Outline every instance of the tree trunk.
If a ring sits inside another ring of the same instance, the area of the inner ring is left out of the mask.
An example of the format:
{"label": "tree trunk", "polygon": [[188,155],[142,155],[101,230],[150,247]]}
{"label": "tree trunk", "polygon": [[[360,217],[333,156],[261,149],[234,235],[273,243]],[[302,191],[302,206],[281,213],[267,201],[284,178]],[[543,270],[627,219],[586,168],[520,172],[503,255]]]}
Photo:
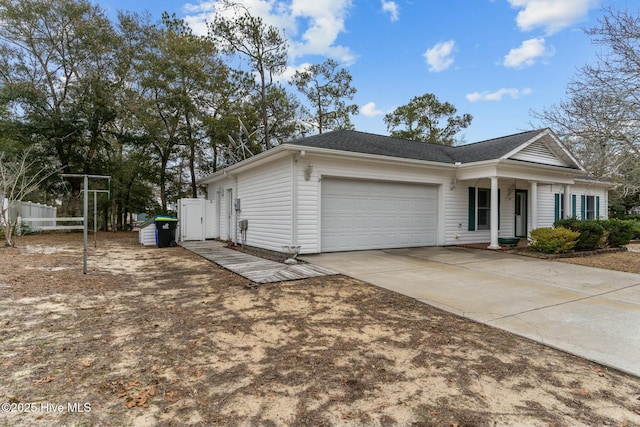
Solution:
{"label": "tree trunk", "polygon": [[264,129],[265,147],[265,151],[271,148],[268,122],[268,118],[266,100],[266,92],[265,71],[262,65],[260,69],[261,85],[261,106],[262,120]]}
{"label": "tree trunk", "polygon": [[161,208],[162,214],[167,214],[167,205],[166,182],[166,169],[168,161],[163,158],[161,164],[160,176],[160,180],[159,184],[160,186],[160,190]]}
{"label": "tree trunk", "polygon": [[193,138],[191,123],[189,114],[186,112],[185,116],[187,128],[187,136],[189,144],[189,160],[190,180],[191,192],[193,198],[197,198],[196,171],[195,170],[196,143]]}

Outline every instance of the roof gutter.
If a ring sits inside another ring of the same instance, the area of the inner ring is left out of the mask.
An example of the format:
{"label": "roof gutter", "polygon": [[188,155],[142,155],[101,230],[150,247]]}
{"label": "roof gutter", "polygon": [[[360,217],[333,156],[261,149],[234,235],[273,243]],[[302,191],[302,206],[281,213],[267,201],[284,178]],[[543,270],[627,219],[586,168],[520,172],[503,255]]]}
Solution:
{"label": "roof gutter", "polygon": [[613,188],[617,186],[617,183],[607,180],[599,178],[591,177],[575,177],[576,181],[580,181],[581,183],[585,183],[591,185],[600,185],[606,187]]}

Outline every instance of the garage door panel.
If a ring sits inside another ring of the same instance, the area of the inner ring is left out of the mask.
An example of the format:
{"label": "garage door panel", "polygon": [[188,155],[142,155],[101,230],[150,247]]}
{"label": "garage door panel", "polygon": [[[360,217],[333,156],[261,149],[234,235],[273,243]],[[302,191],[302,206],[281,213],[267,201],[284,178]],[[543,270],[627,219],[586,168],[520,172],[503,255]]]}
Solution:
{"label": "garage door panel", "polygon": [[322,243],[322,252],[334,251],[435,245],[437,241],[436,223],[437,201],[437,188],[433,186],[397,183],[324,178],[322,185],[322,207],[321,211]]}

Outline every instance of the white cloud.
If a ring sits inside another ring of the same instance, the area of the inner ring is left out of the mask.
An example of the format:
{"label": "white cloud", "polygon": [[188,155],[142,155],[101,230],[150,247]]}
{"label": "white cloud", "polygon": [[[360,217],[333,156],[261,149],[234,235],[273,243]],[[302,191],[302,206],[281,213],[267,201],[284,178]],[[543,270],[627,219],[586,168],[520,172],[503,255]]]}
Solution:
{"label": "white cloud", "polygon": [[535,64],[536,60],[542,57],[548,57],[553,55],[554,53],[553,49],[550,50],[545,47],[545,38],[536,38],[523,41],[520,47],[509,50],[511,51],[504,57],[503,66],[511,68],[523,68]]}
{"label": "white cloud", "polygon": [[519,28],[524,31],[528,31],[538,28],[544,28],[547,34],[553,34],[576,23],[585,17],[591,9],[598,7],[600,0],[509,0],[509,3],[515,8],[521,9],[518,14],[516,20]]}
{"label": "white cloud", "polygon": [[466,99],[471,102],[486,101],[501,101],[503,97],[509,95],[513,100],[525,95],[530,95],[533,91],[529,88],[520,89],[512,88],[502,88],[497,91],[491,92],[486,91],[481,93],[477,92],[471,93],[466,95]]}
{"label": "white cloud", "polygon": [[[355,54],[347,47],[334,44],[340,33],[345,31],[345,22],[349,11],[352,5],[352,0],[235,0],[240,4],[247,8],[252,15],[261,17],[265,23],[284,30],[289,40],[289,48],[290,59],[304,55],[320,55],[334,58],[346,65],[353,63],[356,58]],[[223,12],[221,3],[217,0],[212,0],[194,4],[189,3],[184,6],[184,11],[188,16],[184,19],[198,35],[206,33],[206,22],[212,22],[216,14],[229,12]]]}
{"label": "white cloud", "polygon": [[339,34],[345,31],[344,24],[351,5],[351,0],[293,0],[290,7],[291,15],[295,21],[306,20],[307,28],[301,36],[301,40],[293,42],[293,57],[308,54],[317,54],[335,58],[348,65],[355,61],[355,56],[347,47],[333,45]]}
{"label": "white cloud", "polygon": [[[232,8],[227,8],[219,0],[209,0],[196,3],[198,4],[187,3],[183,6],[183,10],[186,14],[185,21],[193,30],[197,34],[203,35],[207,33],[206,22],[212,22],[217,14],[219,14],[229,17],[233,16],[237,12]],[[288,33],[295,28],[290,19],[285,13],[277,13],[281,9],[276,8],[273,0],[243,0],[235,2],[247,8],[250,13],[263,19],[265,23],[283,29]]]}
{"label": "white cloud", "polygon": [[423,54],[429,67],[429,71],[438,72],[448,69],[454,62],[452,55],[455,43],[452,39],[448,41],[439,43],[429,49]]}
{"label": "white cloud", "polygon": [[398,4],[394,1],[389,1],[381,0],[382,8],[384,12],[389,13],[390,17],[390,19],[393,23],[399,19],[399,9]]}
{"label": "white cloud", "polygon": [[302,72],[312,65],[312,64],[306,62],[296,66],[287,66],[282,74],[278,76],[273,76],[274,81],[282,83],[288,82],[294,75],[298,71]]}
{"label": "white cloud", "polygon": [[379,110],[374,102],[369,102],[361,107],[360,110],[361,114],[367,117],[373,117],[378,116],[384,114],[383,110]]}

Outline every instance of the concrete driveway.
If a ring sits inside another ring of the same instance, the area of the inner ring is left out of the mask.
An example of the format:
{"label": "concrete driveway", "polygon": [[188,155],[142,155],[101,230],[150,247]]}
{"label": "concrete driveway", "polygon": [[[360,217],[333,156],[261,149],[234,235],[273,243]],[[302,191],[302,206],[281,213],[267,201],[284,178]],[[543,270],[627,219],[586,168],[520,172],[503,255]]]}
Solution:
{"label": "concrete driveway", "polygon": [[332,253],[300,257],[307,261],[414,298],[445,310],[516,334],[640,377],[640,275],[580,266],[496,252],[455,247],[418,248]]}

